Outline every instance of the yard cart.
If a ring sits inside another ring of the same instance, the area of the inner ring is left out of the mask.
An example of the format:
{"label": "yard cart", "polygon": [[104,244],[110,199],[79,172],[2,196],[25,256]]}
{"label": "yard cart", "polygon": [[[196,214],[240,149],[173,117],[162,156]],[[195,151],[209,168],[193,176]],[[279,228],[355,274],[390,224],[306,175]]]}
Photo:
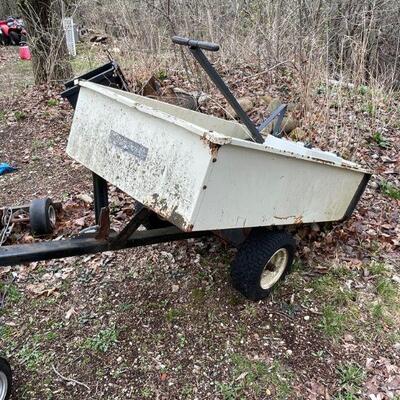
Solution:
{"label": "yard cart", "polygon": [[[129,92],[117,65],[112,63],[67,84],[65,95],[75,108],[67,149],[68,154],[93,172],[96,225],[72,239],[0,247],[0,266],[128,248],[209,235],[215,235],[235,243],[240,248],[231,265],[232,282],[241,293],[252,300],[259,300],[268,295],[275,283],[288,272],[294,256],[295,241],[284,228],[293,225],[342,220],[350,216],[362,194],[371,174],[359,166],[336,155],[270,135],[263,137],[260,131],[275,120],[275,134],[285,111],[284,106],[276,110],[257,127],[246,114],[205,55],[203,50],[218,51],[218,45],[174,36],[173,42],[187,47],[234,109],[241,122],[228,121],[138,95]],[[110,231],[107,183],[109,182],[137,200],[134,215],[120,232]]]}

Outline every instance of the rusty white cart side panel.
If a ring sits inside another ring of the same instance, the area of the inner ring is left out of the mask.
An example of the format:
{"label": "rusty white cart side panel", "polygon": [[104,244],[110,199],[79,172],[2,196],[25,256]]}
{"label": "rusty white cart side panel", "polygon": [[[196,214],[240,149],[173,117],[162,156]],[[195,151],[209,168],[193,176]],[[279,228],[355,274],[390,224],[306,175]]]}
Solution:
{"label": "rusty white cart side panel", "polygon": [[306,148],[301,144],[268,136],[263,145],[244,140],[249,134],[242,125],[235,122],[227,121],[133,94],[82,81],[67,150],[68,154],[87,167],[170,221],[183,230],[207,230],[276,225],[338,220],[343,217],[360,185],[366,172],[353,163],[344,160],[334,154]]}
{"label": "rusty white cart side panel", "polygon": [[206,230],[216,226],[222,226],[226,228],[260,226],[282,225],[339,220],[343,218],[363,177],[363,173],[326,164],[309,162],[304,160],[272,153],[266,153],[230,144],[220,148],[210,174],[205,183],[206,188],[194,219],[194,230]]}
{"label": "rusty white cart side panel", "polygon": [[190,134],[183,128],[178,126],[172,121],[167,121],[142,112],[135,108],[110,99],[82,86],[80,93],[67,148],[67,153],[88,168],[183,229],[190,230],[189,222],[195,206],[198,194],[202,189],[204,177],[207,171],[211,156],[209,149],[199,139],[198,135]]}

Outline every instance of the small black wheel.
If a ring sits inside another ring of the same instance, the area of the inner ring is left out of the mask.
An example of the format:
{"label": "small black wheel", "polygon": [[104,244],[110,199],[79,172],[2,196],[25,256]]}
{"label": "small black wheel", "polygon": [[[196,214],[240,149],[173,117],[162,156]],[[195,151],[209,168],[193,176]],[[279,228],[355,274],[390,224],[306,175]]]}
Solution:
{"label": "small black wheel", "polygon": [[0,357],[0,400],[7,400],[9,399],[11,394],[12,378],[12,373],[11,368],[9,364],[6,359]]}
{"label": "small black wheel", "polygon": [[18,46],[19,45],[21,40],[20,35],[16,32],[14,31],[10,31],[9,34],[11,44]]}
{"label": "small black wheel", "polygon": [[2,40],[2,44],[6,46],[10,45],[11,43],[9,36],[4,34],[4,33],[1,34]]}
{"label": "small black wheel", "polygon": [[269,231],[257,228],[253,230],[239,249],[237,254],[231,265],[231,277],[233,285],[239,292],[249,299],[255,301],[260,300],[268,296],[272,290],[273,286],[287,274],[293,261],[296,243],[292,236],[285,231]]}
{"label": "small black wheel", "polygon": [[55,227],[56,221],[56,215],[54,206],[50,198],[46,198],[42,199],[36,199],[31,202],[29,210],[30,224],[32,233],[38,235],[43,235],[52,233]]}

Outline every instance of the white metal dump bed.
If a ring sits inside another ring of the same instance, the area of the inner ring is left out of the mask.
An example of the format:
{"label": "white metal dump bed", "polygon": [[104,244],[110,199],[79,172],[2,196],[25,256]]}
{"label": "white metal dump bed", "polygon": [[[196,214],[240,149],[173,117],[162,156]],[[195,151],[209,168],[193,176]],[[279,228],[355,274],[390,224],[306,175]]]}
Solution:
{"label": "white metal dump bed", "polygon": [[340,220],[351,210],[367,179],[368,172],[334,154],[306,148],[301,144],[269,136],[262,145],[245,139],[249,136],[247,129],[239,123],[224,120],[130,93],[87,82],[80,82],[80,94],[75,112],[67,149],[68,154],[88,168],[183,230],[195,231],[305,223]]}

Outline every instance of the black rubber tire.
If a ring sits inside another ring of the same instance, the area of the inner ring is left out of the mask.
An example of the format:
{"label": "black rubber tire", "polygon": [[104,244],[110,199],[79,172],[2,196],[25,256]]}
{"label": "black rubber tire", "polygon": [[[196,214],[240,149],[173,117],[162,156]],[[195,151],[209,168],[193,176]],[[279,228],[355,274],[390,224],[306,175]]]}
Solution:
{"label": "black rubber tire", "polygon": [[2,34],[2,44],[6,46],[7,46],[11,44],[9,36],[4,34],[3,32]]}
{"label": "black rubber tire", "polygon": [[29,212],[31,231],[34,235],[44,235],[52,233],[55,227],[51,220],[51,213],[55,211],[51,198],[44,198],[42,199],[36,199],[32,201],[30,205]]}
{"label": "black rubber tire", "polygon": [[8,385],[6,394],[0,400],[7,400],[9,399],[11,394],[12,380],[12,373],[11,368],[9,364],[5,358],[0,357],[0,371],[4,373],[6,377]]}
{"label": "black rubber tire", "polygon": [[9,31],[9,36],[11,44],[18,46],[19,46],[21,39],[21,37],[17,32],[13,31]]}
{"label": "black rubber tire", "polygon": [[292,236],[287,231],[270,231],[256,228],[250,234],[239,249],[237,254],[231,265],[231,278],[233,286],[243,295],[250,300],[257,301],[267,297],[274,288],[263,289],[260,284],[261,276],[265,266],[275,252],[282,248],[288,249],[288,260],[284,271],[280,279],[281,281],[290,270],[293,261],[296,245],[296,243]]}

